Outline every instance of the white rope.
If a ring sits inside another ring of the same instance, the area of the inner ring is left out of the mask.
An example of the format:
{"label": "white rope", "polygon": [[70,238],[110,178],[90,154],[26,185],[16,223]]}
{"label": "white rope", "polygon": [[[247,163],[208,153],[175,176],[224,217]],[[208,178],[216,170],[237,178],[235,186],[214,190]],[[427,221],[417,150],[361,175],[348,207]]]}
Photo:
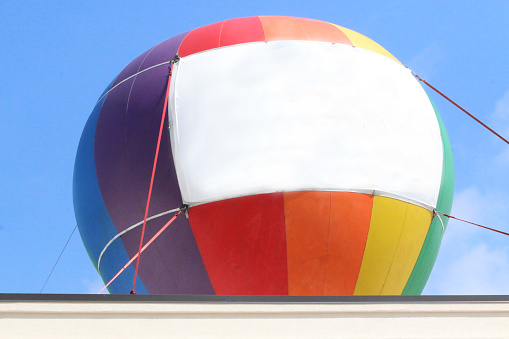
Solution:
{"label": "white rope", "polygon": [[[106,250],[111,244],[112,242],[129,231],[143,224],[145,220],[141,220],[141,221],[131,226],[114,236],[105,246],[101,252],[98,261],[97,267],[99,272],[100,272],[100,267],[101,259]],[[176,212],[180,210],[180,208],[174,208],[176,209],[169,210],[153,216],[147,218],[147,222],[149,221],[168,214]]]}
{"label": "white rope", "polygon": [[441,216],[442,213],[435,210],[434,212],[435,214],[438,218],[441,224],[443,230],[443,234],[445,231],[445,227],[443,222]]}
{"label": "white rope", "polygon": [[168,65],[171,61],[172,60],[165,62],[149,67],[132,75],[121,81],[111,88],[101,96],[94,106],[95,107],[107,94],[120,85],[130,79],[144,72],[154,68],[157,67],[164,65]]}

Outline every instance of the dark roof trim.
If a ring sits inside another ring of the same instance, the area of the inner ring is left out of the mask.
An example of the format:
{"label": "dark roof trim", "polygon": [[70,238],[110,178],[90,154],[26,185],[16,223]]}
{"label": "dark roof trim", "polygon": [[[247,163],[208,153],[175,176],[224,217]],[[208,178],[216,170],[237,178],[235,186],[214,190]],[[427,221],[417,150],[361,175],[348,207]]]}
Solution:
{"label": "dark roof trim", "polygon": [[121,303],[125,302],[144,303],[268,303],[321,303],[405,303],[452,303],[493,302],[509,302],[509,295],[454,295],[426,296],[229,296],[207,295],[111,295],[85,294],[0,294],[0,302],[88,302]]}

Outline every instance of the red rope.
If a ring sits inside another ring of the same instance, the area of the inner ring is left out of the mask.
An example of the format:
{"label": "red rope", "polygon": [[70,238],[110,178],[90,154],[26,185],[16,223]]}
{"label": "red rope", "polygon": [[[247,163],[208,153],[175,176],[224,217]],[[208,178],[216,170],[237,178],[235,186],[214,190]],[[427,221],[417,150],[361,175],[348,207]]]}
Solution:
{"label": "red rope", "polygon": [[423,82],[429,87],[439,94],[458,108],[468,115],[495,135],[508,144],[509,144],[509,141],[496,132],[481,121],[449,98],[437,89],[426,81],[421,78],[416,74],[413,75],[419,80]]}
{"label": "red rope", "polygon": [[159,134],[157,144],[154,160],[152,174],[149,188],[143,225],[138,254],[133,283],[131,294],[135,294],[135,289],[136,279],[138,271],[144,236],[146,224],[150,202],[153,185],[157,163],[161,140],[166,114],[170,86],[173,64],[172,62],[170,65],[170,71],[168,76],[168,80],[165,98],[164,102],[164,106],[161,119]]}
{"label": "red rope", "polygon": [[[157,238],[174,220],[180,215],[181,211],[179,211],[174,217],[161,228],[143,247],[140,252],[136,254],[133,258],[131,258],[129,262],[125,264],[121,270],[99,291],[98,294],[102,293],[124,270],[137,258],[139,258],[139,255]],[[132,293],[130,294],[134,294],[136,293]]]}
{"label": "red rope", "polygon": [[496,232],[509,236],[509,233],[508,233],[498,230],[491,228],[478,224],[461,219],[451,216],[447,214],[441,213],[443,215],[449,218],[451,218],[460,221],[470,224],[480,227]]}

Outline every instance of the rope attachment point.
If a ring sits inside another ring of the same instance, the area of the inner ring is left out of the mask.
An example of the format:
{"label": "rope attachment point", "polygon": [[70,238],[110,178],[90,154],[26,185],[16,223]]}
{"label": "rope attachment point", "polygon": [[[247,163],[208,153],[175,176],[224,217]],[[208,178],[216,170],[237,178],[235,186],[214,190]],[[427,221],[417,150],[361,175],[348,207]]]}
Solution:
{"label": "rope attachment point", "polygon": [[169,66],[169,75],[171,78],[172,74],[173,65],[179,62],[180,61],[180,57],[178,55],[178,51],[177,53],[173,59],[171,61],[170,59]]}
{"label": "rope attachment point", "polygon": [[433,212],[433,217],[435,217],[436,216],[439,220],[441,224],[443,232],[444,234],[445,232],[445,226],[441,217],[441,213],[434,209]]}

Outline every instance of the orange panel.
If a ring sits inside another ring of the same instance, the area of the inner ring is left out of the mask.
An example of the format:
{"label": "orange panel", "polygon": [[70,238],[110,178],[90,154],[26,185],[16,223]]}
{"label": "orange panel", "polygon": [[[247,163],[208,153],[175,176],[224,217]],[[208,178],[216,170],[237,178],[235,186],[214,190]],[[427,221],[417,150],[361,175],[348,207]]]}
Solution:
{"label": "orange panel", "polygon": [[300,19],[307,32],[309,36],[309,40],[318,41],[322,41],[339,43],[349,45],[351,46],[352,44],[348,37],[339,29],[334,25],[326,22],[310,19]]}
{"label": "orange panel", "polygon": [[306,191],[304,192],[284,192],[284,199],[287,245],[288,279],[288,295],[323,295],[327,260],[330,212],[331,202],[331,192],[322,192]]}
{"label": "orange panel", "polygon": [[265,16],[259,16],[265,33],[265,38],[267,41],[284,40],[309,40],[309,36],[306,30],[297,18],[291,17]]}
{"label": "orange panel", "polygon": [[275,16],[262,16],[260,17],[265,33],[265,38],[267,41],[284,40],[300,40],[323,41],[340,43],[350,45],[352,45],[347,36],[339,29],[335,26],[329,23],[321,21],[309,19],[291,17]]}
{"label": "orange panel", "polygon": [[325,295],[353,295],[358,276],[363,258],[366,242],[370,224],[373,200],[373,196],[365,194],[344,192],[332,192],[331,197],[331,226],[329,239],[327,269],[326,267]]}

